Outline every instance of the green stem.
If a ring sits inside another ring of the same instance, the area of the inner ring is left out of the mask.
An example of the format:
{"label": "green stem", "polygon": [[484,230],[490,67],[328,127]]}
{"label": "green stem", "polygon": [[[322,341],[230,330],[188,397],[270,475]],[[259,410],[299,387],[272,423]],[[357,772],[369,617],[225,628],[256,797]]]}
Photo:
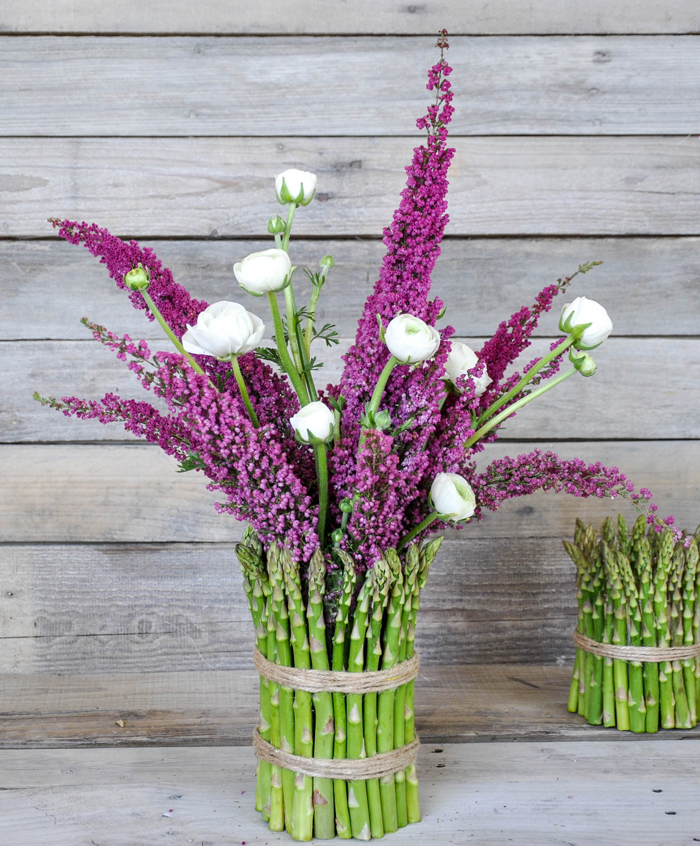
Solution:
{"label": "green stem", "polygon": [[575,341],[575,335],[570,335],[553,350],[552,350],[530,369],[517,384],[516,386],[501,397],[482,413],[478,420],[477,425],[481,425],[495,413],[500,408],[514,397],[518,395],[522,390],[542,368],[548,364],[561,354]]}
{"label": "green stem", "polygon": [[307,357],[310,357],[310,350],[313,337],[313,328],[315,320],[315,309],[328,271],[328,267],[324,266],[321,271],[318,285],[314,285],[310,296],[307,321],[304,334],[304,347],[306,351]]}
{"label": "green stem", "polygon": [[469,448],[492,429],[498,425],[525,405],[565,380],[578,371],[574,367],[571,370],[559,375],[501,412],[478,429],[476,433],[468,439],[465,444],[465,448]]}
{"label": "green stem", "polygon": [[277,346],[283,366],[290,379],[295,390],[303,407],[309,403],[308,393],[304,383],[295,367],[287,349],[284,338],[284,330],[280,313],[275,293],[269,291],[268,298],[273,318]]}
{"label": "green stem", "polygon": [[412,529],[401,539],[397,546],[397,551],[400,552],[409,544],[412,539],[436,520],[439,516],[437,512],[433,512],[424,519],[424,520]]}
{"label": "green stem", "polygon": [[237,356],[234,356],[231,361],[232,368],[242,397],[250,418],[255,428],[259,428],[259,422],[256,414],[252,406],[249,395],[240,367]]}
{"label": "green stem", "polygon": [[322,548],[324,548],[325,540],[325,529],[328,506],[328,480],[327,457],[327,450],[325,444],[316,444],[314,449],[318,482],[319,498],[318,536]]}
{"label": "green stem", "polygon": [[290,202],[284,235],[282,245],[282,249],[286,252],[288,252],[289,243],[292,225],[296,208],[296,203]]}
{"label": "green stem", "polygon": [[157,307],[146,290],[142,290],[141,293],[150,310],[166,334],[180,354],[184,355],[189,361],[194,370],[200,375],[204,375],[204,371],[194,359],[191,354],[186,351],[180,341],[165,321]]}

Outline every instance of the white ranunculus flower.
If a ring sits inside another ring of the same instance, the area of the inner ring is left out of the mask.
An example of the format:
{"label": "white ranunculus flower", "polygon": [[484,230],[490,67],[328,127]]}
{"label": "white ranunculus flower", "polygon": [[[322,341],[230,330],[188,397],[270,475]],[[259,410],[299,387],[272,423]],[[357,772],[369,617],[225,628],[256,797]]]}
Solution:
{"label": "white ranunculus flower", "polygon": [[283,204],[294,202],[303,206],[309,205],[314,196],[318,177],[312,173],[295,169],[289,169],[275,176],[275,185],[278,201]]}
{"label": "white ranunculus flower", "polygon": [[312,402],[301,408],[299,412],[290,418],[290,423],[298,436],[304,443],[319,443],[326,442],[332,438],[335,418],[333,411],[321,401]]}
{"label": "white ranunculus flower", "polygon": [[578,297],[571,304],[564,304],[559,324],[560,330],[569,333],[579,326],[590,324],[583,332],[574,345],[578,348],[584,350],[594,349],[605,341],[612,331],[613,325],[604,307],[598,303],[585,297]]}
{"label": "white ranunculus flower", "polygon": [[[456,385],[459,377],[463,375],[469,376],[469,371],[475,367],[479,360],[475,352],[465,343],[452,340],[451,345],[451,350],[445,365],[446,374],[452,384]],[[475,384],[475,396],[482,396],[492,381],[485,368],[481,377],[471,376]]]}
{"label": "white ranunculus flower", "polygon": [[436,329],[428,325],[421,319],[408,314],[399,314],[391,320],[385,332],[385,342],[392,355],[402,364],[422,362],[433,357],[439,348],[440,342],[440,336]]}
{"label": "white ranunculus flower", "polygon": [[210,305],[200,313],[194,326],[188,325],[182,340],[183,347],[188,353],[212,356],[223,361],[229,361],[234,357],[252,351],[260,342],[263,337],[265,327],[261,319],[247,311],[241,304],[225,301],[221,301]]}
{"label": "white ranunculus flower", "polygon": [[235,276],[240,286],[249,293],[255,296],[259,296],[284,289],[288,283],[291,272],[291,262],[287,253],[280,249],[271,249],[259,252],[252,253],[233,266]]}
{"label": "white ranunculus flower", "polygon": [[431,486],[430,497],[433,509],[439,514],[440,518],[456,522],[466,520],[473,516],[476,505],[475,496],[472,489],[466,480],[458,474],[450,473],[439,473],[435,478]]}

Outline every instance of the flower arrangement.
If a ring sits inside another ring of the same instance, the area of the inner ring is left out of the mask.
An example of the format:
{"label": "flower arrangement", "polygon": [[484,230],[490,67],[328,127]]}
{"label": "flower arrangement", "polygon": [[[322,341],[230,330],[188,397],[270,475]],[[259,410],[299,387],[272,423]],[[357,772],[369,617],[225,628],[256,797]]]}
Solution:
{"label": "flower arrangement", "polygon": [[295,839],[350,837],[366,840],[420,819],[414,728],[415,628],[421,592],[442,539],[428,536],[449,527],[460,528],[506,500],[541,490],[561,491],[581,497],[629,497],[657,525],[647,490],[638,492],[619,470],[539,451],[495,461],[479,472],[475,457],[497,438],[502,422],[572,375],[592,376],[596,368],[590,352],[606,340],[613,327],[604,307],[581,296],[563,307],[558,327],[564,336],[520,372],[506,372],[527,347],[540,319],[577,276],[587,273],[597,262],[581,265],[574,274],[542,289],[533,302],[504,321],[478,352],[451,338],[453,328],[435,328],[445,311],[442,301],[430,298],[431,276],[447,221],[448,126],[453,112],[445,31],[439,37],[440,60],[430,69],[427,86],[436,99],[417,123],[428,139],[415,149],[399,207],[384,234],[386,253],[374,291],[367,301],[339,383],[317,388],[314,342],[338,343],[331,325],[318,326],[316,307],[334,264],[332,256],[322,257],[318,270],[304,270],[313,286],[308,305],[297,306],[290,240],[295,213],[314,200],[317,175],[293,169],[276,176],[274,191],[287,216],[274,215],[267,225],[276,247],[244,257],[232,268],[239,285],[247,294],[268,299],[274,325],[273,346],[262,345],[266,330],[262,320],[238,303],[194,300],[148,248],[125,242],[93,224],[53,219],[61,237],[98,255],[119,287],[127,291],[134,306],[161,325],[176,351],[151,353],[146,342],[120,336],[84,319],[95,338],[125,362],[144,388],[163,400],[167,409],[107,393],[101,400],[36,398],[66,415],[122,425],[175,458],[182,471],[202,471],[221,498],[215,508],[250,525],[237,549],[256,633],[256,665],[261,673],[257,806],[273,831],[287,829]]}
{"label": "flower arrangement", "polygon": [[607,517],[599,532],[577,520],[573,543],[564,540],[564,546],[577,568],[579,621],[575,639],[578,646],[567,709],[583,716],[593,725],[603,725],[637,733],[654,733],[662,729],[691,728],[697,724],[697,705],[700,698],[700,604],[696,603],[700,582],[699,554],[700,526],[693,536],[667,528],[659,533],[640,515],[630,532],[622,515],[618,515],[617,526]]}

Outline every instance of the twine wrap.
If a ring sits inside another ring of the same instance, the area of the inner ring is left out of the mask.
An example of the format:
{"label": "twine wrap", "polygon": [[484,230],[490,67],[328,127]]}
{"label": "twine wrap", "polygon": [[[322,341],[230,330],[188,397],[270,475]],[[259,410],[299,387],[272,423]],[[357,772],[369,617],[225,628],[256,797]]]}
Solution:
{"label": "twine wrap", "polygon": [[[262,677],[286,687],[311,693],[326,692],[365,694],[395,689],[416,679],[419,668],[419,657],[417,652],[409,659],[387,670],[353,673],[344,671],[310,670],[283,666],[269,661],[256,647],[253,655],[256,668]],[[366,780],[378,778],[401,771],[415,761],[420,742],[418,738],[400,748],[361,759],[323,759],[298,756],[279,749],[263,739],[256,727],[253,737],[253,745],[257,758],[306,776],[346,780]]]}
{"label": "twine wrap", "polygon": [[258,758],[292,771],[313,777],[348,780],[365,780],[378,778],[401,771],[415,761],[420,742],[417,737],[413,742],[391,752],[381,753],[362,759],[330,759],[308,758],[291,754],[275,747],[263,739],[256,728],[253,737],[253,747]]}
{"label": "twine wrap", "polygon": [[690,659],[700,656],[700,641],[692,646],[674,647],[652,647],[620,646],[612,644],[603,644],[587,637],[574,629],[573,640],[578,648],[597,656],[638,662],[657,663]]}
{"label": "twine wrap", "polygon": [[361,694],[386,691],[397,688],[417,678],[419,667],[419,658],[417,653],[407,660],[387,670],[353,673],[344,671],[308,670],[284,666],[268,661],[256,647],[254,651],[254,662],[259,674],[268,680],[296,690],[303,690],[311,693],[324,692],[354,693]]}

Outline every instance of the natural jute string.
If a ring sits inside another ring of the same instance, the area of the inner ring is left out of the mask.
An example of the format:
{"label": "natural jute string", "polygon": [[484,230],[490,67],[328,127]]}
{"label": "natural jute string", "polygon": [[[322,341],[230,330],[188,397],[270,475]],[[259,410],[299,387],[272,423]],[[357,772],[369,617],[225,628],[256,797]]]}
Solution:
{"label": "natural jute string", "polygon": [[364,780],[373,779],[401,771],[415,761],[420,742],[417,737],[413,742],[393,751],[378,754],[362,759],[351,760],[347,759],[330,759],[308,758],[290,754],[273,746],[262,738],[256,728],[253,737],[253,745],[258,758],[292,771],[314,777],[348,780]]}
{"label": "natural jute string", "polygon": [[573,634],[573,639],[576,646],[592,654],[603,657],[640,662],[660,663],[670,661],[690,659],[700,656],[700,641],[692,646],[674,647],[652,647],[620,646],[612,644],[603,644],[593,640],[575,630]]}
{"label": "natural jute string", "polygon": [[418,654],[388,670],[352,673],[343,671],[309,670],[283,666],[269,661],[256,647],[254,653],[254,664],[262,677],[287,687],[312,693],[321,692],[364,693],[384,691],[397,688],[417,678],[419,667]]}

